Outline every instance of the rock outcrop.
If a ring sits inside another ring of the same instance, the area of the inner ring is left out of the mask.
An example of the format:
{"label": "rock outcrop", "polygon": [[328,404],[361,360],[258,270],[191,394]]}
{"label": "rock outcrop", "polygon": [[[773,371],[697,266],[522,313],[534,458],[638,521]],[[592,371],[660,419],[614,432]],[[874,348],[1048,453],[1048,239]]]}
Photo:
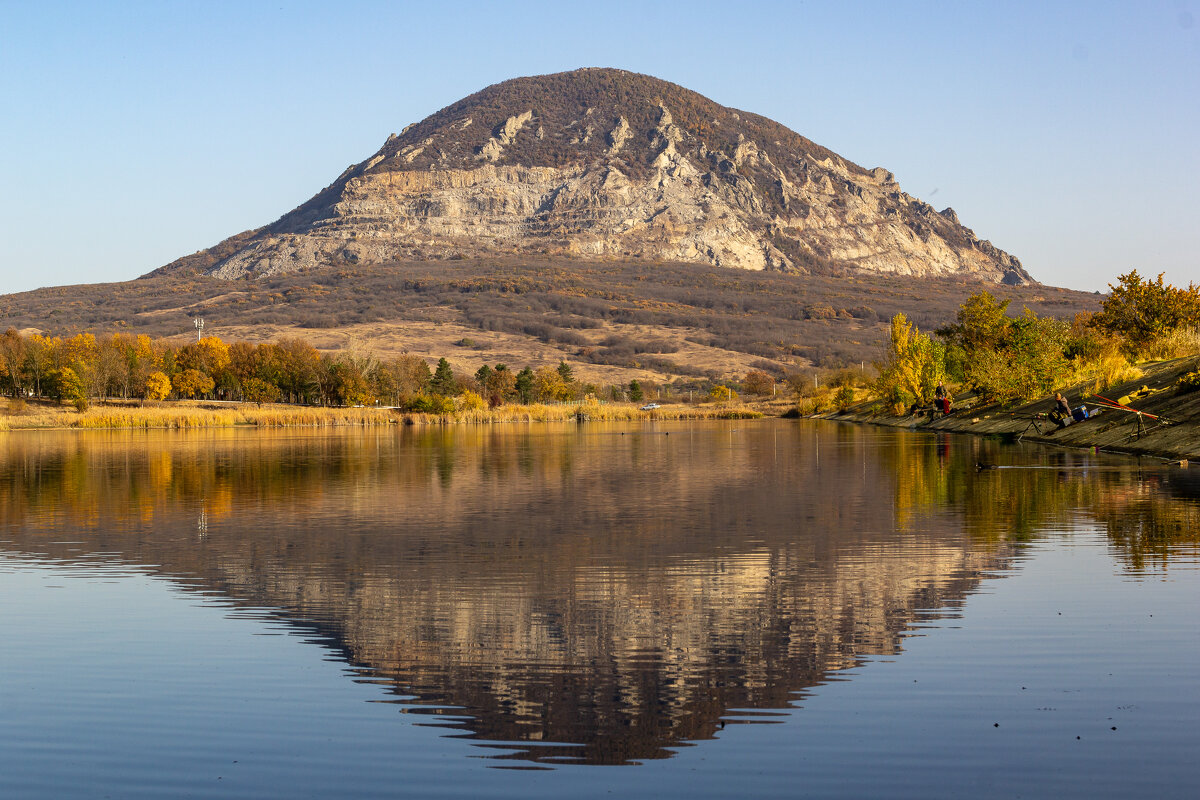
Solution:
{"label": "rock outcrop", "polygon": [[206,271],[222,278],[267,275],[336,264],[520,254],[700,262],[732,267],[826,274],[868,272],[915,276],[959,275],[1012,284],[1032,282],[1019,261],[963,227],[952,209],[940,211],[902,191],[891,173],[882,168],[864,169],[769,119],[723,107],[693,92],[655,78],[614,69],[586,69],[553,75],[514,79],[483,90],[390,137],[375,154],[350,168],[310,201],[247,237]]}

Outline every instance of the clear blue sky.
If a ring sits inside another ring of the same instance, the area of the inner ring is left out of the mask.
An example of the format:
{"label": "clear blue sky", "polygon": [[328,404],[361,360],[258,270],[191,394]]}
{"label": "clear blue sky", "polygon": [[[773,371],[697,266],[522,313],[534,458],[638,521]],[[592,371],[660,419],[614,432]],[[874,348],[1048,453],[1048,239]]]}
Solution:
{"label": "clear blue sky", "polygon": [[952,206],[975,233],[1019,257],[1037,280],[1096,291],[1132,267],[1182,285],[1200,278],[1200,0],[1129,2],[1036,2],[536,3],[234,2],[67,3],[0,0],[0,294],[49,285],[129,279],[244,230],[275,220],[381,146],[387,135],[489,84],[512,77],[592,66],[615,66],[668,79],[731,106],[763,114],[867,167],[892,169],[905,190],[939,207]]}

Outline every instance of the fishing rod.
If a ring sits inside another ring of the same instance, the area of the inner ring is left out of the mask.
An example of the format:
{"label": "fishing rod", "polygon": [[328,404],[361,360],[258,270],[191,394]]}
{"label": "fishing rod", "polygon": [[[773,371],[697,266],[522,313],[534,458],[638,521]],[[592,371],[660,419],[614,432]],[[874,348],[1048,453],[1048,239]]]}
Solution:
{"label": "fishing rod", "polygon": [[1172,424],[1170,421],[1157,415],[1133,408],[1129,406],[1093,393],[1092,397],[1102,402],[1100,404],[1107,408],[1114,410],[1121,410],[1143,416],[1165,425]]}

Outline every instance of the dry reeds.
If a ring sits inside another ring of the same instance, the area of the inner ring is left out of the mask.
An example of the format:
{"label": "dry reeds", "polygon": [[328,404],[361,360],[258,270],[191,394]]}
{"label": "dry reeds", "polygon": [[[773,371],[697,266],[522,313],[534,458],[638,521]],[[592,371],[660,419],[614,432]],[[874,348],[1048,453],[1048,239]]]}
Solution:
{"label": "dry reeds", "polygon": [[764,415],[745,406],[710,404],[694,405],[672,404],[651,410],[642,410],[635,404],[602,404],[597,403],[506,405],[491,409],[482,408],[466,409],[444,415],[398,412],[392,409],[367,407],[345,408],[231,404],[227,407],[208,403],[167,402],[157,405],[133,406],[96,404],[81,413],[68,406],[43,406],[0,416],[0,431],[24,429],[179,429],[245,426],[273,427],[363,426],[397,424],[446,424],[451,423],[490,424],[519,422],[610,421],[754,418]]}
{"label": "dry reeds", "polygon": [[1139,354],[1143,359],[1152,361],[1167,360],[1192,356],[1200,354],[1200,328],[1194,327],[1181,327],[1169,331],[1154,339],[1142,347]]}

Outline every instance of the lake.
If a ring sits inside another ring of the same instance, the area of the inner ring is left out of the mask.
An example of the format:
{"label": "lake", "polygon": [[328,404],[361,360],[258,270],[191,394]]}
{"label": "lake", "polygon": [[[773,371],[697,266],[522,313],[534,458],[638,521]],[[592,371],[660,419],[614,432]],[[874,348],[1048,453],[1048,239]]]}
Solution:
{"label": "lake", "polygon": [[1125,457],[984,439],[805,421],[401,427],[329,430],[152,432],[13,432],[0,441],[0,797],[732,797],[1196,797],[1200,781],[1200,471]]}

